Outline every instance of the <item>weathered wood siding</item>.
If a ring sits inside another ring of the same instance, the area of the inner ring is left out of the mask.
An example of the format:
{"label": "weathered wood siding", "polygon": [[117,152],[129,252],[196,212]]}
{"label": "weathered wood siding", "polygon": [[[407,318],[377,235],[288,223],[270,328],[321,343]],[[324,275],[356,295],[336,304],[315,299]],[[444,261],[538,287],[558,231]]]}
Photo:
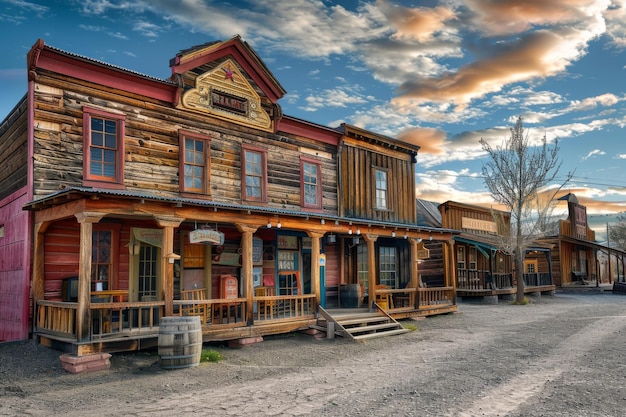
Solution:
{"label": "weathered wood siding", "polygon": [[28,155],[27,142],[27,102],[23,99],[7,117],[0,126],[0,168],[0,201],[27,185],[27,171],[28,167],[27,160]]}
{"label": "weathered wood siding", "polygon": [[[451,229],[467,231],[475,235],[487,235],[494,236],[494,233],[488,231],[475,229],[463,229],[463,218],[474,219],[481,221],[509,224],[510,220],[510,214],[506,212],[476,206],[468,205],[461,203],[448,201],[440,206],[440,211],[442,215],[442,227]],[[497,229],[500,230],[500,224]]]}
{"label": "weathered wood siding", "polygon": [[28,202],[29,196],[27,186],[28,182],[27,115],[27,101],[23,98],[0,125],[0,231],[2,235],[0,239],[0,342],[12,340],[27,339],[29,330],[28,323],[30,311],[29,304],[30,295],[29,258],[29,242],[30,214],[21,208]]}
{"label": "weathered wood siding", "polygon": [[173,197],[179,197],[179,129],[211,136],[211,199],[216,202],[241,204],[241,144],[250,144],[267,149],[268,206],[279,209],[300,210],[300,155],[318,155],[322,170],[323,212],[337,214],[337,189],[336,148],[320,142],[279,132],[274,134],[240,126],[183,109],[114,91],[95,85],[89,85],[41,71],[35,87],[35,196],[43,196],[65,187],[82,185],[83,141],[82,119],[84,106],[125,115],[125,163],[124,182],[126,189]]}
{"label": "weathered wood siding", "polygon": [[[342,214],[346,216],[373,220],[415,224],[417,215],[416,211],[414,181],[414,167],[412,162],[406,154],[404,159],[400,155],[394,156],[387,152],[378,152],[370,147],[343,146],[340,152],[341,180],[342,193],[340,197]],[[372,167],[387,168],[389,173],[388,184],[388,210],[375,209],[375,187]]]}

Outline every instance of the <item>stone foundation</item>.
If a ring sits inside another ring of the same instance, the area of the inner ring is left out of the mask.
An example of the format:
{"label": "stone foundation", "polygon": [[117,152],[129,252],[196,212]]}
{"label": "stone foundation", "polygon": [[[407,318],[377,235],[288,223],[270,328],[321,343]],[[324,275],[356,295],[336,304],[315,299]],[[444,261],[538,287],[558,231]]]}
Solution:
{"label": "stone foundation", "polygon": [[76,373],[91,372],[109,369],[110,367],[110,361],[111,355],[107,353],[102,353],[98,354],[95,354],[83,356],[78,356],[70,354],[64,354],[60,356],[60,358],[63,368],[68,372],[76,374]]}
{"label": "stone foundation", "polygon": [[261,342],[263,341],[263,337],[259,336],[258,337],[240,338],[242,339],[230,340],[228,343],[229,348],[242,348],[248,345]]}

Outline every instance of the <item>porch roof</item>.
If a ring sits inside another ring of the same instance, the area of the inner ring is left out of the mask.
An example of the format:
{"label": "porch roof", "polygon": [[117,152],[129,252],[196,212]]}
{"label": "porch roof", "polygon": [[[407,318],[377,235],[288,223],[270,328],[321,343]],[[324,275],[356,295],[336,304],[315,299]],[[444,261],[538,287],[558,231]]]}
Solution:
{"label": "porch roof", "polygon": [[158,195],[136,191],[107,189],[99,189],[87,187],[69,187],[41,198],[30,201],[23,206],[23,210],[37,211],[87,197],[98,196],[105,196],[121,198],[190,205],[209,208],[230,210],[243,212],[271,214],[303,218],[322,219],[329,221],[351,222],[354,224],[378,226],[424,232],[459,234],[460,230],[423,226],[414,224],[389,222],[367,219],[347,217],[324,213],[289,210],[270,207],[217,202],[209,200],[195,199]]}

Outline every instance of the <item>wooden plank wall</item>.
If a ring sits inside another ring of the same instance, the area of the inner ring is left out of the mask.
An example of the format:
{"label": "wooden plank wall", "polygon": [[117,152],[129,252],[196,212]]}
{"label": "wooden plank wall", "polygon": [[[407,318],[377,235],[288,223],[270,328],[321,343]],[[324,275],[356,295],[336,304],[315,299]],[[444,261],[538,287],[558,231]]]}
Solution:
{"label": "wooden plank wall", "polygon": [[211,199],[223,203],[241,203],[241,145],[246,143],[267,149],[268,185],[268,206],[281,209],[300,210],[300,155],[306,150],[307,155],[322,155],[331,157],[319,157],[322,169],[324,212],[337,214],[337,187],[336,150],[333,146],[301,137],[263,132],[240,126],[186,110],[173,108],[165,103],[150,102],[138,97],[131,97],[91,85],[86,85],[41,71],[35,93],[36,112],[35,146],[37,155],[35,162],[35,195],[42,196],[58,190],[63,186],[82,186],[82,168],[83,146],[82,128],[83,106],[94,107],[126,115],[125,160],[125,185],[128,190],[141,191],[172,197],[179,197],[179,129],[201,133],[211,137]]}
{"label": "wooden plank wall", "polygon": [[9,114],[0,127],[0,168],[0,201],[27,185],[27,171],[28,167],[27,160],[28,153],[27,144],[27,101],[21,101],[11,114]]}
{"label": "wooden plank wall", "polygon": [[21,209],[28,201],[28,193],[23,189],[12,194],[0,201],[0,227],[4,236],[0,239],[0,341],[28,339],[28,322],[31,311],[30,306],[30,290],[29,261],[28,257],[30,240],[28,236],[30,221],[30,213]]}
{"label": "wooden plank wall", "polygon": [[[342,186],[345,191],[341,194],[343,215],[351,217],[370,219],[381,221],[406,223],[415,224],[417,216],[413,184],[414,168],[412,162],[408,159],[400,159],[365,148],[359,148],[352,146],[344,146],[341,150],[341,164]],[[389,170],[389,202],[390,210],[375,210],[375,201],[372,166],[384,168]]]}

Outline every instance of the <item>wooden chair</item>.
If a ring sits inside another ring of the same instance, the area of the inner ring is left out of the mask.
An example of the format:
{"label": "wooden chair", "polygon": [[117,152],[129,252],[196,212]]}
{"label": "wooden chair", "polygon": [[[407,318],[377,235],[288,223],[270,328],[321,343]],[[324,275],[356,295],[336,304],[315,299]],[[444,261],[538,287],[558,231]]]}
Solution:
{"label": "wooden chair", "polygon": [[[210,316],[210,308],[207,304],[201,303],[195,303],[191,304],[186,304],[182,306],[182,315],[187,316],[200,316],[201,323],[205,324]],[[206,288],[198,288],[200,289],[184,290],[181,291],[181,296],[182,300],[189,301],[197,301],[206,300]]]}
{"label": "wooden chair", "polygon": [[[263,313],[264,318],[273,318],[274,314],[275,300],[258,300],[258,309],[259,315]],[[255,287],[255,296],[258,297],[275,296],[275,287],[265,286]]]}
{"label": "wooden chair", "polygon": [[379,293],[378,290],[385,289],[390,289],[390,287],[386,285],[376,285],[376,302],[381,308],[385,310],[389,309],[393,309],[393,300],[390,293]]}

